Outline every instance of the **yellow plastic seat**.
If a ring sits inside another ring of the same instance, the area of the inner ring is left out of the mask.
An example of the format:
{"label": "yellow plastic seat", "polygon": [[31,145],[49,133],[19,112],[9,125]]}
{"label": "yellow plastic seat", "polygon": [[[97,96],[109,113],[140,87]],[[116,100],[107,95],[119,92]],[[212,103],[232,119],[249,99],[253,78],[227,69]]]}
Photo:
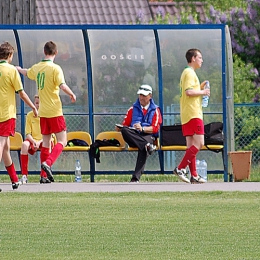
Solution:
{"label": "yellow plastic seat", "polygon": [[23,144],[23,139],[22,135],[18,132],[15,132],[15,134],[12,138],[12,136],[10,136],[10,150],[13,151],[19,151],[21,150],[22,142]]}
{"label": "yellow plastic seat", "polygon": [[99,147],[99,150],[102,151],[121,151],[125,150],[126,146],[126,144],[121,133],[122,132],[112,131],[108,131],[104,132],[100,132],[96,137],[96,139],[100,140],[109,139],[116,139],[120,142],[120,146],[103,146]]}
{"label": "yellow plastic seat", "polygon": [[[161,150],[164,151],[186,151],[187,147],[185,146],[176,145],[173,145],[169,146],[161,146]],[[207,145],[207,147],[205,146],[202,147],[201,150],[221,150],[225,147],[222,145]]]}
{"label": "yellow plastic seat", "polygon": [[92,143],[92,139],[89,133],[88,132],[80,131],[76,131],[72,132],[67,132],[67,141],[74,139],[78,139],[83,140],[89,145],[87,146],[71,146],[73,147],[68,146],[64,147],[63,150],[64,151],[89,151],[90,147],[90,146]]}

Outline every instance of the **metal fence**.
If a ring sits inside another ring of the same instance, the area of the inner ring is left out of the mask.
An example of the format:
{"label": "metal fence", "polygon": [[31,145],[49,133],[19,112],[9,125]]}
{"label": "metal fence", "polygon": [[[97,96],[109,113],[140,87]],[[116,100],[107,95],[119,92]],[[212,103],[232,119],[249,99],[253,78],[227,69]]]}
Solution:
{"label": "metal fence", "polygon": [[[234,117],[235,151],[252,151],[252,168],[259,167],[260,157],[260,122],[259,115],[260,104],[234,104]],[[112,167],[115,170],[133,171],[137,154],[136,152],[124,152],[122,153],[101,153],[101,163],[96,165],[96,171],[105,171]],[[80,159],[83,169],[89,169],[89,161],[88,156],[84,153],[63,153],[52,168],[58,173],[62,173],[64,171],[74,171],[74,163],[76,159]],[[114,113],[110,115],[96,115],[94,121],[95,128],[94,131],[94,137],[101,131],[109,131],[114,130],[115,124],[122,122],[124,115],[122,112],[116,113],[114,108]],[[69,131],[73,131],[78,130],[87,131],[89,130],[88,119],[89,114],[78,114],[69,113],[65,114],[68,130]],[[216,153],[205,151],[198,153],[198,159],[204,159],[207,161],[209,170],[223,170],[223,166],[221,153]],[[164,158],[164,165],[166,171],[172,170],[179,162],[183,156],[183,152],[179,151],[166,151]],[[153,154],[155,155],[149,157],[145,168],[147,171],[160,170],[158,153]],[[29,171],[38,171],[40,168],[40,162],[39,153],[33,156],[30,156],[29,167]],[[174,120],[167,114],[164,118],[164,124],[172,124],[179,120],[177,115]],[[16,152],[12,152],[12,157],[18,171],[20,170],[19,159]],[[128,107],[123,108],[120,106],[119,111],[126,111]],[[20,124],[21,118],[18,116],[17,123],[18,127]],[[3,164],[0,165],[0,170],[4,170]],[[19,126],[16,130],[20,131]]]}
{"label": "metal fence", "polygon": [[252,167],[258,167],[260,160],[260,120],[259,116],[260,112],[260,104],[235,104],[234,109],[234,127],[235,149],[237,151],[252,151]]}

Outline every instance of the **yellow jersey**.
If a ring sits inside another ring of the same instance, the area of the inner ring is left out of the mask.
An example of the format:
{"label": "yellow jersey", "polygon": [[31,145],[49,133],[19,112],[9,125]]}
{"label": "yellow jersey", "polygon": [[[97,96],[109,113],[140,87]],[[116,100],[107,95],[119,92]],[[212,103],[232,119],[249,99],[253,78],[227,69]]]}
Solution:
{"label": "yellow jersey", "polygon": [[16,101],[15,92],[19,92],[19,91],[23,90],[23,84],[22,86],[21,78],[17,69],[12,65],[5,61],[1,61],[0,64],[0,122],[4,122],[12,118],[16,118]]}
{"label": "yellow jersey", "polygon": [[26,135],[29,134],[37,141],[38,141],[42,140],[42,136],[40,126],[40,118],[34,116],[33,111],[31,111],[27,114],[26,118],[25,133]]}
{"label": "yellow jersey", "polygon": [[63,115],[62,109],[62,105],[59,94],[60,90],[59,86],[65,82],[64,74],[60,66],[54,63],[50,60],[42,60],[42,61],[34,65],[27,70],[27,76],[32,80],[36,81],[37,85],[40,102],[39,111],[39,116],[48,118],[57,117]]}
{"label": "yellow jersey", "polygon": [[191,119],[196,118],[203,119],[202,104],[202,97],[200,96],[187,96],[185,92],[190,89],[199,90],[200,90],[200,83],[196,73],[195,72],[191,67],[186,67],[183,71],[180,80],[180,107],[181,123],[184,124],[188,123]]}

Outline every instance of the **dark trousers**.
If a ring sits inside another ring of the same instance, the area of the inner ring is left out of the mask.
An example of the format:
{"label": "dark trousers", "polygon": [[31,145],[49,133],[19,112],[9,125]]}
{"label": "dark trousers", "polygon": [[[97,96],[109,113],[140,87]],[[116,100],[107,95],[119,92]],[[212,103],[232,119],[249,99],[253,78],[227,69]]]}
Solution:
{"label": "dark trousers", "polygon": [[148,155],[149,155],[145,147],[147,143],[153,144],[154,140],[154,137],[150,134],[145,134],[139,133],[136,131],[127,127],[123,127],[121,130],[122,135],[127,144],[131,147],[137,147],[138,149],[138,154],[136,163],[135,170],[132,177],[138,180],[140,180],[140,178],[144,171],[144,169]]}

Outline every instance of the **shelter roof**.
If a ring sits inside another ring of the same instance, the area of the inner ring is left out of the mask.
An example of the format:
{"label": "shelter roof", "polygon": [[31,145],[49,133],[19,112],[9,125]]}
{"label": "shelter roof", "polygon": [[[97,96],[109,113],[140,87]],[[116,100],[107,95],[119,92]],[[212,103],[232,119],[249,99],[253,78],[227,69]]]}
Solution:
{"label": "shelter roof", "polygon": [[132,1],[126,0],[36,0],[36,14],[37,24],[126,24],[135,23],[138,12],[142,11],[145,20],[149,22],[152,18],[150,10],[148,0],[136,0]]}
{"label": "shelter roof", "polygon": [[[170,18],[179,17],[182,12],[190,13],[190,7],[188,7],[186,2],[177,3],[175,2],[150,2],[147,0],[132,0],[134,1],[126,0],[36,0],[36,18],[37,24],[127,24],[136,23],[138,16],[143,23],[151,21],[156,15],[159,12],[170,15]],[[195,2],[195,9],[200,16],[202,21],[205,19],[204,4],[200,2]]]}

